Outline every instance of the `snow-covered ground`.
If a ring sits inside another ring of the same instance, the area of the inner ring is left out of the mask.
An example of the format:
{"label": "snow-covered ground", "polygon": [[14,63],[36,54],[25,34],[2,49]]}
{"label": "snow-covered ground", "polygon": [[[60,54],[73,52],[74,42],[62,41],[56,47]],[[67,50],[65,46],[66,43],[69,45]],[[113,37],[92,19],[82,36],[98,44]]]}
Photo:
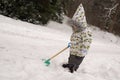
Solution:
{"label": "snow-covered ground", "polygon": [[93,32],[93,42],[91,46],[90,50],[88,54],[85,58],[78,71],[72,74],[70,73],[66,70],[61,67],[61,64],[67,62],[67,61],[69,54],[69,49],[65,51],[61,54],[52,60],[50,66],[46,67],[42,59],[47,59],[65,47],[66,47],[68,42],[69,42],[70,36],[72,32],[71,28],[69,27],[65,24],[60,24],[55,22],[51,22],[46,26],[48,27],[42,26],[40,26],[24,22],[18,20],[14,20],[10,18],[5,17],[1,15],[0,16],[0,80],[120,80],[120,38],[113,35],[109,33],[101,31],[97,28],[93,27],[91,29]]}

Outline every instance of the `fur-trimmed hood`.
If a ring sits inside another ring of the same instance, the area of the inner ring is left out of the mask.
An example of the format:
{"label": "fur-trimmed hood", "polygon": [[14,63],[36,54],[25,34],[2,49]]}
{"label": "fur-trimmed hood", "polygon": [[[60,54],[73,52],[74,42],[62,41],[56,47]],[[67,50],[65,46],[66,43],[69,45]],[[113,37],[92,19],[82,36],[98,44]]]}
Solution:
{"label": "fur-trimmed hood", "polygon": [[85,30],[87,26],[82,22],[74,21],[76,20],[69,19],[67,22],[68,25],[72,27],[75,26],[77,27],[79,31],[81,31]]}

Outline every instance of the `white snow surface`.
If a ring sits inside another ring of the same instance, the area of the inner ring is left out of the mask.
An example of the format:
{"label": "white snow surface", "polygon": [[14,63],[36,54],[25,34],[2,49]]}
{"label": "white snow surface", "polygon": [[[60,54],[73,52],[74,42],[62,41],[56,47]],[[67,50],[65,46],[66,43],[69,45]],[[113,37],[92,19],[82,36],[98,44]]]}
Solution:
{"label": "white snow surface", "polygon": [[70,27],[65,24],[65,23],[61,24],[54,22],[51,21],[47,26],[43,26],[31,24],[26,22],[23,22],[18,20],[14,20],[10,18],[0,15],[0,80],[120,80],[120,39],[118,36],[114,36],[113,34],[102,31],[100,29],[93,27],[89,28],[92,30],[93,34],[93,41],[91,45],[91,47],[88,54],[83,61],[79,68],[77,72],[73,73],[68,72],[68,70],[61,67],[62,64],[67,62],[68,61],[69,53],[69,49],[68,49],[50,61],[51,62],[50,66],[45,66],[44,61],[41,60],[43,59],[47,59],[55,54],[65,47],[66,47],[72,33],[72,31]]}

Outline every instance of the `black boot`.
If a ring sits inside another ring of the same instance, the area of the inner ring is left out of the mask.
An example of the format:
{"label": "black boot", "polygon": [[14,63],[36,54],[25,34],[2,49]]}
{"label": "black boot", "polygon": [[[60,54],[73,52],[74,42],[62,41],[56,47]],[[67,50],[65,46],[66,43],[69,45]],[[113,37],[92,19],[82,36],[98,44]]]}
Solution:
{"label": "black boot", "polygon": [[63,64],[62,67],[65,68],[69,68],[69,64]]}
{"label": "black boot", "polygon": [[69,70],[72,74],[74,71],[74,65],[70,64],[72,65],[69,65]]}

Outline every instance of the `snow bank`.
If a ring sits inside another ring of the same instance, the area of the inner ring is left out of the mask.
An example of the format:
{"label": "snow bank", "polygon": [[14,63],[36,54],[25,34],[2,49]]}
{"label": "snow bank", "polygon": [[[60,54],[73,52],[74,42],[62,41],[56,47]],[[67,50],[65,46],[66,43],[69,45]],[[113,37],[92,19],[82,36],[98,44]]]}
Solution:
{"label": "snow bank", "polygon": [[54,22],[50,22],[47,26],[47,27],[36,25],[31,24],[17,20],[14,20],[0,15],[0,66],[0,80],[119,80],[120,78],[120,70],[119,72],[120,66],[120,45],[115,43],[119,42],[118,38],[115,36],[109,33],[98,30],[100,29],[94,28],[90,28],[93,32],[93,42],[90,49],[89,53],[84,60],[80,67],[78,71],[73,74],[69,73],[68,70],[63,69],[60,64],[67,62],[67,59],[69,55],[69,49],[64,52],[55,58],[51,61],[51,65],[48,67],[45,66],[42,60],[43,59],[47,59],[54,54],[60,50],[67,46],[67,44],[69,41],[70,36],[72,32],[70,28],[65,24],[61,24]]}

